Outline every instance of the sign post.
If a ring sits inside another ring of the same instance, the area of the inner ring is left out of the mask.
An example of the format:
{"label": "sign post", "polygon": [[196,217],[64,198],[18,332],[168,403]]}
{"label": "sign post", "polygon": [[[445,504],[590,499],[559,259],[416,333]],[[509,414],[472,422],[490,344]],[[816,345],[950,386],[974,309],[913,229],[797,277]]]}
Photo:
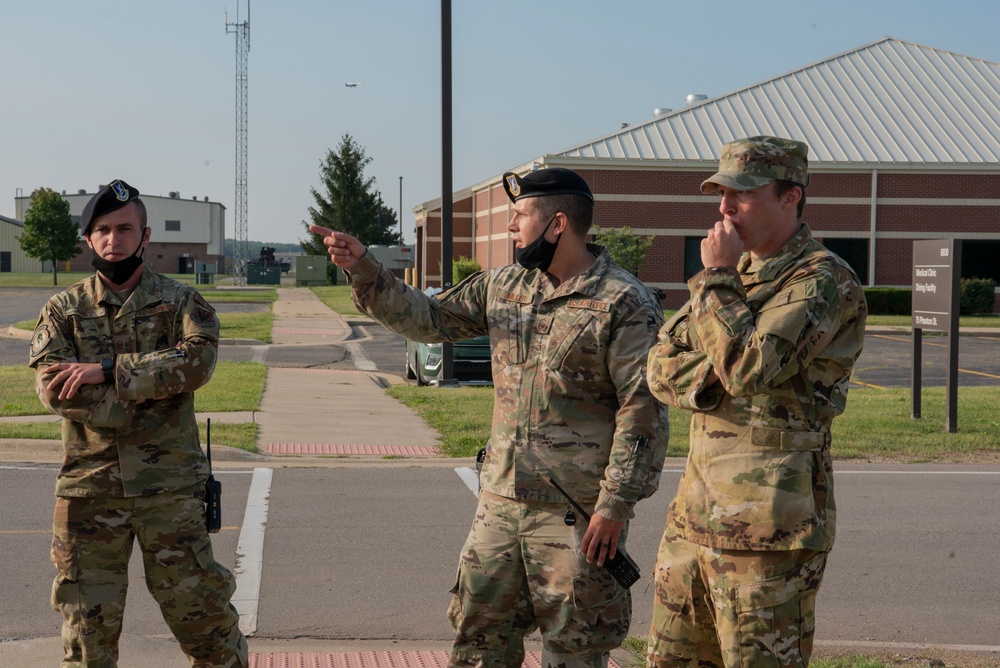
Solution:
{"label": "sign post", "polygon": [[946,382],[946,431],[954,434],[957,430],[957,389],[961,248],[961,241],[953,239],[913,241],[913,257],[912,327],[913,335],[911,390],[911,417],[918,420],[921,416],[921,396],[922,330],[941,331],[948,334],[949,346]]}

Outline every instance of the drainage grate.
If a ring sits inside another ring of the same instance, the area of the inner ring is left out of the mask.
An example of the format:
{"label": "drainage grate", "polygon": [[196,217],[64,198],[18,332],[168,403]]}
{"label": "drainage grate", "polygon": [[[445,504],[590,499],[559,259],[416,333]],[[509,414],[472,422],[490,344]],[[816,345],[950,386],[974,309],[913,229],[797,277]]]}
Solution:
{"label": "drainage grate", "polygon": [[313,444],[291,443],[269,443],[266,450],[270,454],[298,454],[321,455],[391,455],[414,456],[437,456],[441,453],[438,448],[433,446],[400,446],[345,444]]}
{"label": "drainage grate", "polygon": [[[268,653],[250,654],[249,668],[446,668],[448,664],[448,651],[405,651],[403,652],[350,652],[328,653]],[[541,668],[540,652],[528,652],[523,663],[524,668]],[[609,668],[620,668],[613,659],[609,661]]]}

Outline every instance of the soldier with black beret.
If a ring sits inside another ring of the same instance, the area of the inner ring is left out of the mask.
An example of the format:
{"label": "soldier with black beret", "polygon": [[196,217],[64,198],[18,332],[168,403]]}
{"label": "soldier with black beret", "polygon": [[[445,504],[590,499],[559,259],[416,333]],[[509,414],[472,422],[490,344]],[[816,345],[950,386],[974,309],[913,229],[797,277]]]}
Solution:
{"label": "soldier with black beret", "polygon": [[[481,474],[479,504],[461,556],[448,615],[456,633],[450,656],[450,666],[521,667],[525,636],[537,627],[542,633],[544,667],[601,668],[628,633],[631,611],[630,594],[601,566],[624,546],[634,504],[656,491],[667,444],[666,410],[649,395],[642,363],[663,319],[658,302],[640,281],[613,262],[606,248],[586,243],[594,213],[594,197],[585,179],[571,169],[549,168],[523,174],[504,173],[503,186],[512,204],[508,230],[514,242],[514,264],[480,272],[432,298],[396,280],[353,236],[317,227],[335,263],[348,272],[357,307],[400,334],[421,341],[451,341],[486,334],[490,337],[495,397],[493,427]],[[548,481],[551,477],[591,514],[590,522],[577,516],[565,499]]]}
{"label": "soldier with black beret", "polygon": [[211,379],[217,355],[219,322],[212,307],[193,288],[145,268],[141,256],[150,239],[146,210],[137,189],[118,179],[100,189],[84,208],[81,225],[97,273],[52,297],[41,311],[31,343],[29,365],[36,370],[36,391],[48,410],[63,417],[64,460],[57,478],[51,559],[57,570],[50,601],[63,618],[64,666],[112,668],[117,665],[131,551],[136,540],[142,550],[146,584],[192,667],[247,668],[247,642],[239,629],[239,615],[229,601],[236,588],[232,574],[215,560],[206,526],[205,487],[209,466],[200,445],[193,393]]}

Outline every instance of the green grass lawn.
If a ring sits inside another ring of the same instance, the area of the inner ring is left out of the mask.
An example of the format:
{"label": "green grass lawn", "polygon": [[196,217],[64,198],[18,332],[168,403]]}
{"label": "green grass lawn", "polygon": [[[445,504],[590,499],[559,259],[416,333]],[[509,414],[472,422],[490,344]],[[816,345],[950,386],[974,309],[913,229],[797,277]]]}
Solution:
{"label": "green grass lawn", "polygon": [[[835,458],[866,459],[888,459],[913,462],[924,461],[995,461],[1000,455],[1000,418],[995,409],[997,389],[989,387],[959,387],[958,414],[958,433],[945,433],[945,388],[923,388],[922,420],[910,419],[910,391],[906,388],[885,390],[854,388],[850,389],[847,411],[833,422],[833,454]],[[442,450],[447,456],[461,457],[472,456],[484,445],[490,434],[493,405],[493,388],[443,388],[397,385],[386,389],[387,393],[413,409],[442,435]],[[687,455],[690,413],[677,409],[669,409],[670,433],[667,456],[683,456]]]}
{"label": "green grass lawn", "polygon": [[315,286],[310,288],[322,302],[334,311],[344,316],[358,316],[363,315],[356,308],[350,298],[351,292],[350,286],[346,285],[338,285],[336,286]]}
{"label": "green grass lawn", "polygon": [[[884,661],[880,658],[868,657],[861,655],[837,657],[816,657],[815,651],[809,665],[813,668],[889,668],[895,665],[907,665],[913,658],[902,659],[899,663],[895,661]],[[624,668],[645,668],[647,643],[647,638],[629,634],[615,655],[615,659]]]}
{"label": "green grass lawn", "polygon": [[[960,316],[959,321],[959,328],[965,328],[971,327],[980,328],[1000,328],[1000,314],[994,314],[990,315],[968,316]],[[867,319],[867,325],[887,326],[905,328],[909,328],[912,324],[912,316],[908,315],[869,315]]]}
{"label": "green grass lawn", "polygon": [[[268,343],[272,342],[271,333],[274,316],[272,311],[253,313],[219,313],[220,327],[220,339],[251,339]],[[37,321],[33,319],[18,322],[13,325],[17,328],[32,332]]]}
{"label": "green grass lawn", "polygon": [[[248,362],[218,362],[212,381],[195,393],[195,411],[200,412],[225,412],[258,410],[262,394],[266,371],[265,365]],[[0,416],[47,415],[46,411],[34,392],[34,371],[25,366],[0,366]],[[256,423],[238,424],[217,423],[213,424],[212,435],[213,444],[227,445],[255,452],[257,429]],[[0,423],[0,438],[39,439],[60,439],[59,422],[39,423]],[[205,424],[199,423],[203,441],[205,437]]]}

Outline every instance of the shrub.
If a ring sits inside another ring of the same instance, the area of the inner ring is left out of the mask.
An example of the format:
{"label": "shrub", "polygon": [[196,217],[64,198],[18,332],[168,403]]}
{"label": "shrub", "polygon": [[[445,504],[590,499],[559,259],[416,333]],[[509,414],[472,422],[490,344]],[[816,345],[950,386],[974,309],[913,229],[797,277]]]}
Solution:
{"label": "shrub", "polygon": [[993,313],[994,309],[996,284],[993,279],[967,278],[960,281],[960,315],[973,315]]}
{"label": "shrub", "polygon": [[[452,265],[452,285],[456,285],[469,276],[483,270],[477,260],[463,256],[457,260],[453,260]],[[439,269],[439,273],[442,273],[442,264],[440,261],[438,264]]]}

